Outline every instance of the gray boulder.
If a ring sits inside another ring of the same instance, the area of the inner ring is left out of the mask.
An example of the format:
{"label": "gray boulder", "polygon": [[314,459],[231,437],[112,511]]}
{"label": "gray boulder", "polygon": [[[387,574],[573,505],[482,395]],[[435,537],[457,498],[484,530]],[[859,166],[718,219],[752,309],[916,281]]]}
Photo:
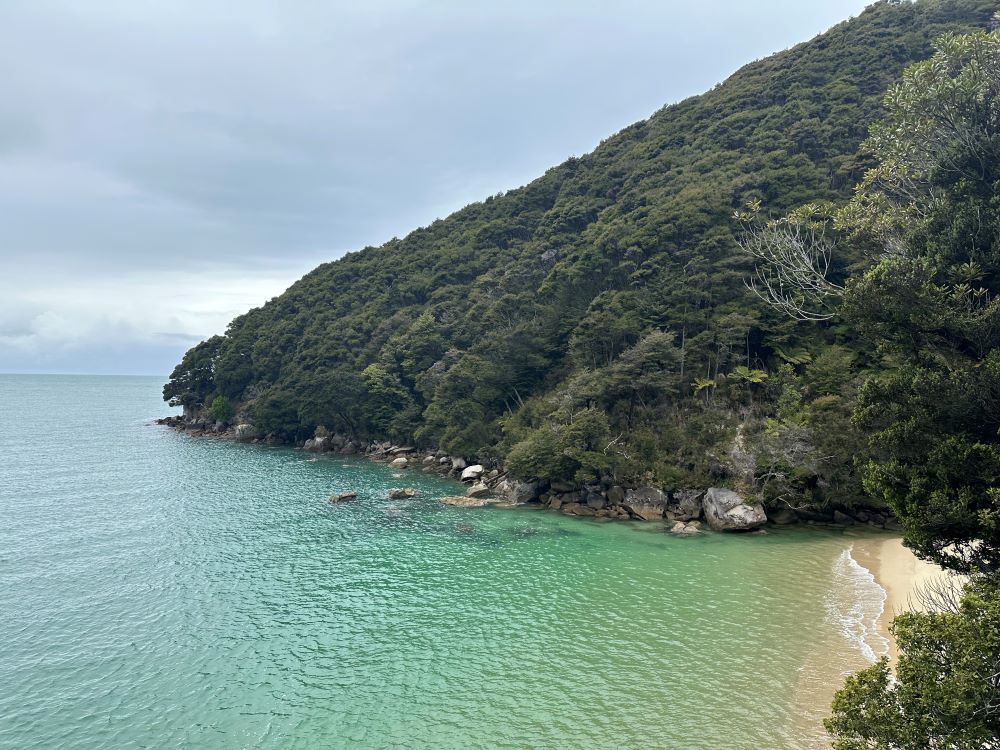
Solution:
{"label": "gray boulder", "polygon": [[487,497],[491,495],[491,490],[486,484],[480,481],[472,485],[466,492],[466,497]]}
{"label": "gray boulder", "polygon": [[390,462],[389,466],[393,468],[398,469],[406,468],[408,465],[408,460],[404,457],[398,457]]}
{"label": "gray boulder", "polygon": [[657,488],[647,486],[635,489],[626,490],[624,502],[620,503],[628,510],[631,515],[642,520],[649,521],[659,520],[663,518],[668,504],[668,496]]}
{"label": "gray boulder", "polygon": [[705,518],[711,528],[717,531],[745,531],[754,530],[765,524],[767,520],[764,509],[761,503],[749,503],[737,493],[727,489],[717,488],[709,488],[706,493],[703,502]]}
{"label": "gray boulder", "polygon": [[477,464],[475,465],[469,466],[462,471],[461,476],[461,481],[473,481],[479,479],[484,471],[484,466]]}
{"label": "gray boulder", "polygon": [[507,478],[499,482],[494,489],[495,494],[500,497],[506,502],[517,505],[525,504],[530,502],[536,498],[537,494],[537,484]]}

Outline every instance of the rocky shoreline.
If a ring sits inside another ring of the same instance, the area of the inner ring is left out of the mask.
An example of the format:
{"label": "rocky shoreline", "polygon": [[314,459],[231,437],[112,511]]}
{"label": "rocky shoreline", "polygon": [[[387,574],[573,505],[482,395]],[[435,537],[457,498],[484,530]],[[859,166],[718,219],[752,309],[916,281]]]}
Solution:
{"label": "rocky shoreline", "polygon": [[[443,504],[467,507],[491,505],[510,507],[533,504],[568,515],[609,520],[628,520],[665,523],[673,534],[685,536],[698,535],[705,527],[715,531],[760,533],[766,525],[819,524],[847,525],[862,524],[877,528],[898,529],[895,520],[878,511],[835,509],[794,509],[787,507],[767,510],[759,500],[744,497],[731,489],[719,487],[695,488],[663,488],[647,485],[626,486],[614,482],[610,477],[581,486],[557,481],[525,481],[509,476],[502,466],[478,463],[438,450],[429,450],[382,441],[360,443],[352,438],[318,428],[315,435],[296,446],[306,451],[342,455],[359,455],[401,471],[421,471],[455,479],[469,486],[464,495],[441,498]],[[210,422],[196,414],[161,418],[155,422],[198,436],[213,437],[257,444],[280,445],[285,443],[272,437],[261,437],[253,425],[244,422],[231,426]],[[352,498],[338,496],[338,502]]]}

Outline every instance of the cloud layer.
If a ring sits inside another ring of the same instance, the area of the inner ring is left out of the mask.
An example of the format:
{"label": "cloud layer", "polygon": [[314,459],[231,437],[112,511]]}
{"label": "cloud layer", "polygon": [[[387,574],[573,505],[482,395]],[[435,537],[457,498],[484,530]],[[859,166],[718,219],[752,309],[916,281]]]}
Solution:
{"label": "cloud layer", "polygon": [[166,372],[189,343],[221,330],[232,316],[275,295],[315,264],[364,245],[380,243],[479,198],[520,184],[665,104],[706,89],[745,62],[799,41],[860,10],[864,2],[767,0],[755,4],[718,0],[703,3],[571,0],[454,2],[372,1],[364,3],[277,2],[201,3],[186,0],[75,2],[8,0],[0,10],[0,68],[5,96],[0,99],[0,371]]}

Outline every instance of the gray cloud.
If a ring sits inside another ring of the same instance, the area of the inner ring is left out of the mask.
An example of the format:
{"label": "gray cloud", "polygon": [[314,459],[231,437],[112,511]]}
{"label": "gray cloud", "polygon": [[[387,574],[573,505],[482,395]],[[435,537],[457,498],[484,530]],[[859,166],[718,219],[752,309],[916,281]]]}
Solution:
{"label": "gray cloud", "polygon": [[[161,354],[156,370],[162,372],[191,339],[220,331],[234,307],[225,295],[240,287],[239,305],[259,304],[319,261],[405,233],[478,198],[522,184],[570,155],[585,152],[609,134],[670,102],[707,89],[745,62],[801,40],[862,9],[856,0],[680,3],[494,0],[479,2],[245,2],[9,0],[0,9],[0,67],[5,95],[0,101],[0,290],[0,369],[92,367],[94,351],[124,337]],[[124,317],[95,296],[114,287],[128,309],[136,279],[155,314]],[[56,364],[41,357],[41,342],[58,342],[67,354]],[[168,346],[155,333],[165,329],[183,336]],[[126,353],[106,363],[134,371]],[[93,325],[60,325],[50,324],[61,315]],[[76,309],[57,302],[68,287]],[[198,301],[176,292],[197,289]],[[188,314],[210,302],[211,312]]]}

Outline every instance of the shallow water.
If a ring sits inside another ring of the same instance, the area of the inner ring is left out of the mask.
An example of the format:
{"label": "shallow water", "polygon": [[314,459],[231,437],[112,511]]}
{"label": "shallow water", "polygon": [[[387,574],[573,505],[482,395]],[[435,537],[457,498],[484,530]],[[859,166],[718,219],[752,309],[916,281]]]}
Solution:
{"label": "shallow water", "polygon": [[[654,524],[604,523],[531,510],[441,507],[434,498],[455,493],[455,484],[412,471],[399,475],[362,459],[320,458],[299,451],[190,438],[149,422],[172,411],[159,401],[160,379],[0,375],[0,747],[7,748],[713,748],[804,748],[825,746],[819,721],[843,673],[867,665],[863,639],[879,594],[843,557],[852,537],[837,531],[797,530],[750,536],[671,537]],[[415,500],[388,501],[388,488],[413,485],[422,493]],[[326,496],[346,489],[359,492],[356,502],[330,506]]]}

